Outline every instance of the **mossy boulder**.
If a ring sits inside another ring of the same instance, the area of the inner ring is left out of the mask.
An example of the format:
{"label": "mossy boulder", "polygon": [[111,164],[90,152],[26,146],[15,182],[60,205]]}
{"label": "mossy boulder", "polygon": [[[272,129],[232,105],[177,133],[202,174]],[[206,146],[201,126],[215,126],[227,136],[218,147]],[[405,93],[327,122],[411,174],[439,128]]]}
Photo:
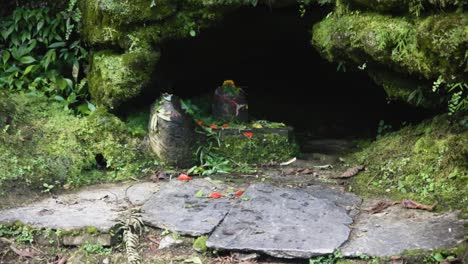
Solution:
{"label": "mossy boulder", "polygon": [[[44,183],[55,186],[66,183],[76,186],[102,181],[108,181],[124,179],[141,175],[142,171],[153,163],[151,159],[139,150],[141,140],[130,135],[125,124],[115,116],[99,109],[88,117],[79,117],[70,112],[64,110],[61,104],[46,99],[17,94],[0,101],[7,100],[12,102],[16,105],[16,109],[9,113],[12,125],[6,129],[0,130],[0,192],[7,183],[15,181],[32,186],[34,188],[41,188]],[[96,155],[101,154],[106,161],[107,168],[97,170]]]}
{"label": "mossy boulder", "polygon": [[466,217],[468,205],[468,130],[466,126],[467,119],[449,121],[446,114],[416,125],[407,126],[400,130],[386,135],[349,157],[358,164],[368,164],[367,170],[352,179],[352,189],[363,196],[374,195],[389,195],[395,199],[410,198],[426,204],[439,203],[438,207],[444,210],[451,209],[463,209]]}
{"label": "mossy boulder", "polygon": [[[432,82],[439,78],[461,82],[468,82],[466,72],[468,68],[466,53],[468,46],[468,15],[464,13],[449,13],[432,15],[420,18],[408,17],[398,17],[373,13],[347,12],[343,14],[332,14],[314,26],[312,43],[316,48],[327,60],[335,62],[343,62],[356,66],[364,67],[376,82],[383,85],[390,97],[408,101],[408,96],[417,89],[428,96],[431,92]],[[429,96],[423,105],[430,106],[431,100]],[[407,77],[413,84],[402,81]],[[431,106],[435,106],[440,101],[434,100]],[[382,72],[390,72],[390,74],[382,74]],[[390,78],[392,74],[395,78]],[[399,75],[403,77],[395,77]]]}
{"label": "mossy boulder", "polygon": [[409,0],[345,0],[342,2],[349,4],[355,9],[363,9],[375,11],[380,12],[389,12],[409,13],[414,15],[418,15],[425,11],[437,9],[437,10],[444,9],[452,9],[461,8],[466,5],[466,2],[455,0],[444,0],[440,1],[436,0],[419,0],[415,1]]}
{"label": "mossy boulder", "polygon": [[133,24],[159,21],[175,13],[177,7],[176,5],[177,1],[165,0],[154,0],[155,5],[151,6],[151,1],[145,0],[124,1],[110,0],[85,0],[80,2],[80,7],[82,11],[84,24],[83,25],[82,35],[87,42],[92,43],[105,43],[113,40],[119,37],[123,30]]}
{"label": "mossy boulder", "polygon": [[436,79],[440,76],[447,77],[455,76],[459,78],[463,78],[467,65],[465,53],[468,46],[468,14],[442,14],[434,15],[423,18],[411,19],[403,17],[395,17],[372,13],[350,13],[345,15],[331,15],[314,26],[312,43],[328,60],[333,61],[345,60],[360,65],[364,63],[374,62],[399,72],[417,75],[429,79]]}
{"label": "mossy boulder", "polygon": [[283,129],[278,129],[278,132],[273,129],[269,130],[261,129],[237,130],[228,129],[222,132],[220,139],[220,147],[215,150],[215,152],[228,159],[232,160],[237,163],[257,164],[276,163],[287,161],[299,154],[299,147],[288,132],[284,133]]}
{"label": "mossy boulder", "polygon": [[155,66],[159,58],[159,53],[151,50],[139,50],[139,51],[121,54],[117,54],[111,51],[107,51],[97,52],[92,55],[91,64],[91,70],[89,76],[89,90],[93,99],[100,105],[104,106],[111,109],[117,107],[122,103],[137,96],[143,88],[149,85],[152,75],[155,70]]}

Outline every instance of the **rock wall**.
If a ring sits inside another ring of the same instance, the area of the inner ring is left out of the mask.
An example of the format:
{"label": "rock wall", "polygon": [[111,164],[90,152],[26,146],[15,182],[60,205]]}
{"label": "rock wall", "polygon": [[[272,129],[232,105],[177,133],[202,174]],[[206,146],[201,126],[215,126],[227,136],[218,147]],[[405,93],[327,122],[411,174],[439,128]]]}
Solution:
{"label": "rock wall", "polygon": [[163,41],[168,39],[194,37],[203,28],[218,20],[224,12],[241,4],[240,3],[222,4],[214,4],[210,1],[170,0],[142,0],[132,1],[102,0],[83,0],[80,5],[83,14],[82,38],[92,47],[93,51],[90,60],[89,83],[91,95],[98,103],[112,109],[117,107],[126,101],[138,95],[144,88],[159,89],[158,87],[148,87],[153,83],[152,80],[160,54],[158,45]]}
{"label": "rock wall", "polygon": [[[321,54],[329,61],[346,63],[362,70],[366,70],[375,81],[383,86],[389,97],[428,107],[434,106],[440,103],[439,96],[434,96],[432,90],[432,82],[440,78],[450,82],[467,83],[468,59],[468,14],[462,10],[467,4],[460,1],[444,1],[428,0],[404,1],[386,0],[382,1],[364,0],[343,0],[337,2],[335,10],[319,23],[313,26],[312,43]],[[410,100],[409,96],[418,88],[424,96],[424,100],[418,102]]]}

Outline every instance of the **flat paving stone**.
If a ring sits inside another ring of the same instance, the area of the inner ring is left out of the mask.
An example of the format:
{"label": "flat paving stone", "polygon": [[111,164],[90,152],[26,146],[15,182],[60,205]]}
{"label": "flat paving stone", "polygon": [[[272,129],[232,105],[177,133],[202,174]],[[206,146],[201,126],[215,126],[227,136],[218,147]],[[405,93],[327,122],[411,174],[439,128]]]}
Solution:
{"label": "flat paving stone", "polygon": [[222,223],[217,227],[207,242],[207,247],[224,250],[228,250],[262,252],[275,257],[290,258],[309,258],[317,255],[330,254],[347,240],[351,229],[347,226],[353,222],[344,208],[337,205],[332,201],[315,197],[303,189],[285,188],[275,187],[269,184],[262,183],[250,186],[243,195],[243,199],[233,207]]}
{"label": "flat paving stone", "polygon": [[12,223],[16,221],[38,228],[46,228],[66,230],[79,230],[88,227],[94,227],[101,232],[106,233],[117,223],[120,216],[121,211],[125,210],[126,200],[136,205],[141,204],[159,189],[159,185],[151,182],[145,182],[143,183],[127,183],[116,185],[107,185],[97,186],[72,194],[59,195],[59,196],[50,198],[22,207],[0,211],[0,224]]}
{"label": "flat paving stone", "polygon": [[341,250],[345,256],[357,256],[361,255],[376,256],[382,257],[387,256],[399,255],[405,250],[429,250],[453,247],[463,241],[463,237],[466,233],[464,229],[464,224],[466,220],[457,219],[457,212],[449,212],[442,214],[438,214],[420,210],[412,210],[406,209],[398,204],[376,214],[363,213],[358,216],[351,235],[349,242],[345,244]]}
{"label": "flat paving stone", "polygon": [[306,190],[313,196],[317,198],[329,200],[337,205],[346,209],[351,217],[354,217],[359,214],[359,208],[363,200],[358,196],[352,193],[345,192],[343,187],[335,186],[329,186],[322,184],[312,185],[307,187]]}
{"label": "flat paving stone", "polygon": [[197,192],[203,189],[205,194],[209,194],[215,191],[224,191],[227,187],[221,184],[215,184],[207,180],[198,179],[188,182],[184,182],[173,180],[162,188],[147,201],[142,208],[142,213],[143,221],[148,225],[173,231],[182,234],[198,236],[210,233],[223,219],[231,208],[234,201],[224,197],[217,199],[202,198],[196,197]]}

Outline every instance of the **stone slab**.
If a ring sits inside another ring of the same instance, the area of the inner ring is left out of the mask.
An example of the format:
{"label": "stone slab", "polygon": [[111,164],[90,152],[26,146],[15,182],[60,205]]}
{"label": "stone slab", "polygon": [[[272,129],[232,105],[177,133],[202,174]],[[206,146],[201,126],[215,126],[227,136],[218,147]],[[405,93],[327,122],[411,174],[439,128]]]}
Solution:
{"label": "stone slab", "polygon": [[203,189],[205,194],[209,194],[215,191],[222,191],[226,189],[226,186],[219,184],[215,184],[209,181],[200,179],[201,180],[193,180],[189,182],[184,182],[173,180],[162,188],[158,193],[154,195],[146,202],[142,208],[142,213],[143,221],[148,225],[173,231],[182,234],[198,236],[210,233],[223,219],[232,206],[233,200],[223,197],[219,199],[201,198],[195,196],[198,191]]}
{"label": "stone slab", "polygon": [[403,208],[401,205],[396,205],[386,209],[382,213],[373,214],[363,213],[359,215],[354,226],[349,242],[345,244],[341,250],[345,256],[357,256],[361,255],[376,256],[380,257],[387,256],[399,255],[405,250],[429,250],[445,248],[450,248],[463,241],[463,237],[466,233],[464,229],[464,220],[457,219],[457,212],[449,212],[442,214],[438,214],[420,210],[411,210]]}
{"label": "stone slab", "polygon": [[83,245],[87,243],[92,244],[99,244],[103,246],[111,246],[112,244],[112,238],[110,234],[81,234],[77,235],[67,235],[63,236],[62,240],[62,244],[66,246],[78,246]]}
{"label": "stone slab", "polygon": [[319,255],[330,254],[347,240],[350,232],[348,225],[352,223],[352,219],[347,213],[345,209],[328,200],[316,198],[304,189],[282,188],[263,183],[249,186],[243,195],[244,199],[234,206],[224,220],[215,230],[206,243],[208,247],[223,250],[228,250],[262,252],[275,257],[290,258],[308,258]]}
{"label": "stone slab", "polygon": [[79,230],[89,227],[95,227],[99,232],[107,233],[118,221],[121,211],[125,210],[128,201],[134,204],[141,204],[149,198],[158,189],[160,185],[149,182],[143,183],[125,183],[117,185],[104,185],[86,189],[76,193],[61,195],[43,200],[26,206],[0,211],[0,223],[5,224],[12,223],[16,221],[38,228],[46,228],[66,230]]}
{"label": "stone slab", "polygon": [[353,193],[345,192],[342,187],[336,186],[329,186],[321,184],[317,185],[312,185],[307,187],[306,190],[313,196],[320,199],[325,199],[330,201],[341,207],[345,208],[348,212],[351,217],[354,217],[359,214],[359,207],[361,206],[363,199]]}

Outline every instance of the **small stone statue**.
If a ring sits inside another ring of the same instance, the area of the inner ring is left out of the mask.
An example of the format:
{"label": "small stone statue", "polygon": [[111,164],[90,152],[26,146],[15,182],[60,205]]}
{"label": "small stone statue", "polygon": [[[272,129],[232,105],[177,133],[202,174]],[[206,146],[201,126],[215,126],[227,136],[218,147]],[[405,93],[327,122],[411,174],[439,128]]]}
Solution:
{"label": "small stone statue", "polygon": [[195,124],[192,118],[185,113],[181,106],[180,99],[173,95],[169,94],[163,94],[152,107],[151,115],[149,125],[149,140],[152,151],[164,162],[170,165],[182,168],[187,168],[194,165],[194,156],[196,139],[195,128]]}
{"label": "small stone statue", "polygon": [[225,80],[223,85],[219,87],[215,90],[213,108],[213,115],[215,119],[234,121],[248,122],[248,108],[247,99],[244,91],[240,87],[236,87],[235,83],[231,80]]}

